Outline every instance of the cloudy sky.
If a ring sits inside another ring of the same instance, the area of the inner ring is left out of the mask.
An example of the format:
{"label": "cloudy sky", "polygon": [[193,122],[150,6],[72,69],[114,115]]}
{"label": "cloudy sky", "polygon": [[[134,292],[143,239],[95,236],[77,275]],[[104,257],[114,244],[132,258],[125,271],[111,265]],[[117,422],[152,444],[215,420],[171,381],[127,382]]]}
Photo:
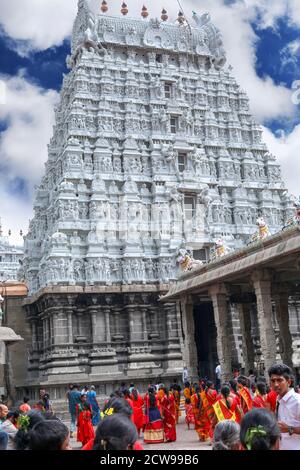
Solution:
{"label": "cloudy sky", "polygon": [[[47,145],[52,134],[53,116],[53,107],[59,99],[63,73],[67,73],[65,59],[70,47],[70,35],[77,8],[77,0],[0,0],[0,214],[5,235],[10,227],[13,233],[12,240],[16,242],[22,240],[17,236],[21,228],[25,233],[32,214],[32,205],[35,185],[39,184],[47,156]],[[300,194],[299,176],[300,172],[299,144],[300,136],[300,0],[180,0],[186,15],[190,19],[193,10],[202,13],[209,11],[214,22],[222,31],[229,64],[233,65],[233,73],[241,86],[249,94],[252,112],[264,129],[264,139],[272,153],[276,155],[282,166],[284,178],[291,193]],[[160,16],[162,6],[168,10],[170,21],[176,19],[179,7],[176,0],[127,0],[131,16],[139,16],[144,1],[152,17]],[[108,0],[110,14],[119,14],[122,1]],[[100,0],[90,0],[91,9],[99,10]]]}

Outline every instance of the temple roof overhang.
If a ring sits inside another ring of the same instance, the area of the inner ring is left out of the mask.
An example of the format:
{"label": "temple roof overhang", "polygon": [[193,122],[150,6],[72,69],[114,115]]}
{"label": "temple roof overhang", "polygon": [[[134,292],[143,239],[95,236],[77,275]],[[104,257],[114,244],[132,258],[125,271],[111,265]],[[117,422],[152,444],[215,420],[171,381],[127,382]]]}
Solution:
{"label": "temple roof overhang", "polygon": [[11,328],[5,327],[0,327],[0,342],[3,342],[7,344],[12,344],[24,340],[21,336],[17,335]]}
{"label": "temple roof overhang", "polygon": [[225,284],[231,286],[231,292],[246,292],[253,291],[251,279],[252,274],[258,270],[266,270],[271,274],[272,280],[278,284],[284,283],[290,286],[290,292],[300,292],[300,225],[285,230],[267,238],[254,243],[241,250],[237,250],[219,259],[204,266],[199,267],[191,272],[182,274],[178,281],[172,284],[167,294],[159,299],[164,302],[179,300],[187,295],[199,295],[204,298],[209,296],[209,290],[217,284]]}

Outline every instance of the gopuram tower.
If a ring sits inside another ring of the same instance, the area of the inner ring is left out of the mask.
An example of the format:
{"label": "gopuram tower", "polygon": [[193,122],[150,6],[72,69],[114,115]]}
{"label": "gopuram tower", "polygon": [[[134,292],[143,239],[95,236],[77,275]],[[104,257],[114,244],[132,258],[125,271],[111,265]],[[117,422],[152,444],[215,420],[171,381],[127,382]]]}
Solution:
{"label": "gopuram tower", "polygon": [[230,67],[225,67],[226,60],[220,33],[207,14],[194,16],[194,27],[189,26],[181,13],[175,23],[168,22],[168,13],[163,9],[161,19],[149,19],[147,9],[143,7],[141,19],[130,18],[125,3],[120,17],[110,16],[106,1],[96,16],[91,12],[86,1],[80,0],[73,30],[71,54],[67,60],[71,72],[64,77],[60,103],[55,110],[56,117],[45,174],[36,194],[35,214],[26,237],[24,267],[29,289],[26,310],[32,333],[28,384],[33,386],[39,383],[61,385],[71,382],[96,383],[104,394],[110,392],[110,385],[123,380],[140,384],[178,375],[182,369],[182,322],[180,309],[174,304],[160,304],[159,297],[178,276],[177,250],[185,245],[194,250],[194,256],[204,260],[208,259],[210,248],[218,237],[226,237],[232,247],[241,247],[255,230],[257,216],[264,215],[272,232],[278,230],[293,211],[280,176],[280,168],[261,140],[262,131],[250,114],[248,98],[233,78]]}

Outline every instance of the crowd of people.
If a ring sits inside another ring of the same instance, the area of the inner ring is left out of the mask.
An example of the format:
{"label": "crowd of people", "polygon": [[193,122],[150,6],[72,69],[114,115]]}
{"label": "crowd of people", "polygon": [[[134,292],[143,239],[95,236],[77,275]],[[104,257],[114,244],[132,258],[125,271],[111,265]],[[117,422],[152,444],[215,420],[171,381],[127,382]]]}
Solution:
{"label": "crowd of people", "polygon": [[[101,408],[97,398],[95,388],[86,386],[81,391],[78,385],[70,384],[67,396],[71,421],[70,430],[61,420],[56,417],[49,396],[44,389],[40,391],[40,399],[32,408],[27,396],[17,410],[9,410],[5,404],[0,404],[0,450],[72,450],[69,438],[74,437],[81,443],[83,451],[100,450],[141,450],[149,444],[157,444],[176,441],[178,432],[177,427],[181,413],[181,398],[185,403],[185,420],[187,428],[192,432],[196,432],[199,440],[211,444],[214,450],[257,450],[300,449],[300,390],[294,386],[291,370],[283,364],[276,364],[268,370],[269,382],[262,376],[257,376],[251,371],[248,377],[237,374],[227,383],[214,383],[206,378],[192,384],[186,380],[182,388],[175,379],[169,388],[161,384],[149,386],[146,394],[142,395],[132,383],[128,388],[125,383],[109,397]],[[182,377],[187,380],[187,372]]]}

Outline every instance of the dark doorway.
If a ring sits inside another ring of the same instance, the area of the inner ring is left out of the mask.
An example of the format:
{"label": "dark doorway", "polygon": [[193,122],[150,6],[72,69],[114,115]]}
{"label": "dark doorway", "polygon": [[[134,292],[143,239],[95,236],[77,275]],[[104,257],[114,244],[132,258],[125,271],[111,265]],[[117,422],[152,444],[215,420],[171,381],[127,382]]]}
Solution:
{"label": "dark doorway", "polygon": [[215,368],[218,362],[216,338],[217,338],[217,333],[214,318],[213,307],[211,301],[194,306],[195,338],[198,356],[198,369],[199,377],[208,377],[215,382]]}

